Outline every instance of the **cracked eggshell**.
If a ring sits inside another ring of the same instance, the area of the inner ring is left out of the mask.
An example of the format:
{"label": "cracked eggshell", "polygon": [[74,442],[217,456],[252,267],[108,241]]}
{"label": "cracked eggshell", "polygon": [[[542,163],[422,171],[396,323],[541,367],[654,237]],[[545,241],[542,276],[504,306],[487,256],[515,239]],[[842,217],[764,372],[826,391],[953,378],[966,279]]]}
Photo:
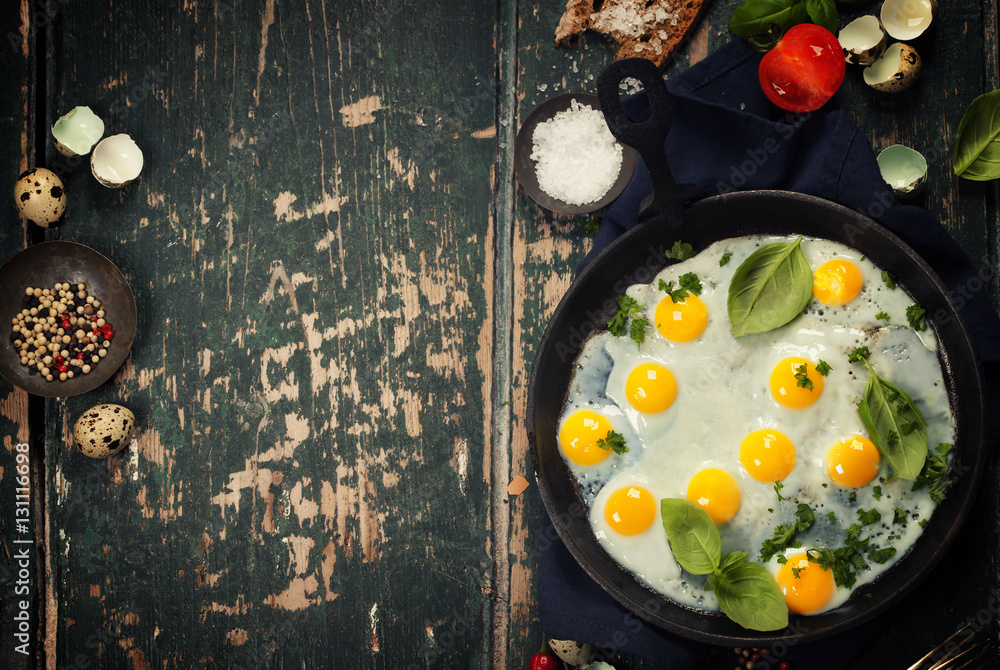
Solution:
{"label": "cracked eggshell", "polygon": [[87,106],[77,106],[67,114],[58,119],[51,129],[56,149],[62,154],[68,157],[74,157],[88,154],[103,135],[105,127],[103,121]]}
{"label": "cracked eggshell", "polygon": [[102,404],[91,408],[79,417],[74,426],[73,433],[74,440],[83,454],[93,458],[104,458],[117,453],[126,447],[130,441],[135,422],[134,414],[125,407],[113,404]]}
{"label": "cracked eggshell", "polygon": [[865,82],[874,89],[884,92],[898,93],[907,90],[916,82],[922,67],[922,62],[916,51],[907,44],[895,43],[887,48],[883,56],[865,69],[863,75]]}
{"label": "cracked eggshell", "polygon": [[908,147],[901,145],[892,145],[878,154],[877,161],[883,179],[898,198],[903,199],[915,197],[927,182],[927,166],[926,159],[918,152]]}
{"label": "cracked eggshell", "polygon": [[856,19],[844,27],[838,35],[838,39],[844,51],[846,61],[851,64],[858,65],[869,65],[881,57],[886,48],[887,42],[886,33],[879,19],[871,14]]}
{"label": "cracked eggshell", "polygon": [[555,655],[567,664],[573,667],[580,667],[585,666],[593,660],[594,652],[592,645],[575,641],[567,640],[554,640],[550,639],[548,642],[549,647]]}
{"label": "cracked eggshell", "polygon": [[937,9],[936,0],[885,0],[880,11],[881,21],[887,33],[895,39],[905,41],[918,38],[930,27],[936,15]]}
{"label": "cracked eggshell", "polygon": [[130,136],[126,134],[119,134],[105,138],[95,147],[91,156],[91,169],[94,176],[101,184],[109,188],[120,188],[126,186],[139,176],[142,169],[144,160],[142,151]]}
{"label": "cracked eggshell", "polygon": [[14,187],[15,201],[21,213],[32,222],[42,227],[48,227],[59,220],[65,212],[67,204],[67,196],[61,179],[53,171],[43,168],[37,168],[24,172],[19,178]]}

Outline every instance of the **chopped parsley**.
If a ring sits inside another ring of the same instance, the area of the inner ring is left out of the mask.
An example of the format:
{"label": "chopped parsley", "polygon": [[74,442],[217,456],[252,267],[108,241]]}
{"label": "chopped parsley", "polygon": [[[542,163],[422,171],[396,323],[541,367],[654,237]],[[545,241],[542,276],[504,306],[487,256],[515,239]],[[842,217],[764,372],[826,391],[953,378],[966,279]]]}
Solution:
{"label": "chopped parsley", "polygon": [[648,319],[635,317],[633,318],[629,327],[629,332],[630,338],[638,344],[641,344],[645,337],[645,329],[649,324]]}
{"label": "chopped parsley", "polygon": [[894,275],[886,271],[882,271],[881,275],[883,281],[888,289],[895,290],[896,284]]}
{"label": "chopped parsley", "polygon": [[848,503],[852,503],[856,502],[857,496],[856,492],[852,491],[851,491],[848,497]]}
{"label": "chopped parsley", "polygon": [[658,285],[658,289],[670,295],[672,302],[677,303],[683,301],[690,294],[699,295],[702,291],[703,287],[698,276],[694,273],[687,273],[678,277],[678,289],[673,289],[673,282],[666,282],[660,278]]}
{"label": "chopped parsley", "polygon": [[[795,534],[808,529],[814,521],[814,513],[807,503],[800,503],[795,513],[797,521],[790,526],[783,524],[777,526],[774,530],[772,538],[764,541],[761,548],[760,555],[761,562],[767,562],[772,557],[789,547],[796,548],[800,547],[801,543],[793,541]],[[783,562],[779,556],[779,562]]]}
{"label": "chopped parsley", "polygon": [[830,521],[835,521],[837,520],[835,512],[831,511],[832,512],[829,512],[827,516]]}
{"label": "chopped parsley", "polygon": [[629,451],[623,435],[612,430],[609,430],[606,437],[598,439],[596,445],[601,448],[607,450],[611,450],[618,454],[622,454]]}
{"label": "chopped parsley", "polygon": [[892,525],[899,523],[906,525],[908,521],[907,515],[906,511],[902,509],[897,506],[894,506],[893,511],[893,518]]}
{"label": "chopped parsley", "polygon": [[822,376],[826,377],[833,368],[828,363],[821,359],[816,366],[816,372]]}
{"label": "chopped parsley", "polygon": [[732,256],[732,252],[725,252],[720,259],[719,266],[722,267],[728,264]]}
{"label": "chopped parsley", "polygon": [[862,526],[870,525],[876,523],[881,520],[882,517],[880,512],[874,508],[870,510],[865,510],[860,507],[857,511],[858,518]]}
{"label": "chopped parsley", "polygon": [[877,485],[873,487],[873,494],[872,492],[873,497],[876,501],[880,501],[882,496],[881,486]]}
{"label": "chopped parsley", "polygon": [[627,295],[621,295],[616,299],[620,309],[612,318],[607,321],[607,325],[608,331],[617,336],[624,336],[628,331],[626,324],[629,317],[637,314],[641,311],[641,307],[636,300]]}
{"label": "chopped parsley", "polygon": [[682,242],[678,240],[672,246],[671,250],[665,252],[665,256],[669,259],[680,261],[686,260],[694,255],[693,247],[690,244]]}
{"label": "chopped parsley", "polygon": [[596,217],[583,222],[582,226],[585,232],[586,233],[591,236],[595,236],[598,234],[601,222],[601,217]]}
{"label": "chopped parsley", "polygon": [[886,322],[890,322],[890,315],[883,311],[876,314],[876,319],[882,320]]}
{"label": "chopped parsley", "polygon": [[807,375],[807,365],[804,363],[795,368],[796,372],[794,376],[797,381],[797,386],[804,388],[809,391],[814,390],[814,385]]}
{"label": "chopped parsley", "polygon": [[922,520],[918,521],[918,526],[922,528],[923,528],[927,525],[928,521],[927,519],[920,519]]}
{"label": "chopped parsley", "polygon": [[892,534],[894,535],[889,535],[887,539],[891,541],[893,540],[897,540],[901,539],[901,535],[897,534]]}
{"label": "chopped parsley", "polygon": [[926,310],[916,305],[912,305],[906,308],[906,315],[909,325],[916,331],[922,331],[926,330]]}
{"label": "chopped parsley", "polygon": [[781,481],[776,481],[773,488],[777,496],[779,502],[780,502],[786,499],[780,493],[780,491],[784,486]]}
{"label": "chopped parsley", "polygon": [[867,346],[863,346],[855,349],[848,355],[849,362],[858,362],[863,359],[867,359],[870,355],[870,352]]}
{"label": "chopped parsley", "polygon": [[928,454],[921,472],[914,481],[911,490],[915,490],[923,486],[927,486],[929,494],[934,502],[939,504],[944,501],[951,483],[948,479],[949,470],[947,455],[954,449],[954,445],[949,443],[940,443],[934,451],[928,450]]}
{"label": "chopped parsley", "polygon": [[866,553],[868,559],[874,563],[883,564],[896,554],[896,547],[888,547],[880,549],[869,548]]}

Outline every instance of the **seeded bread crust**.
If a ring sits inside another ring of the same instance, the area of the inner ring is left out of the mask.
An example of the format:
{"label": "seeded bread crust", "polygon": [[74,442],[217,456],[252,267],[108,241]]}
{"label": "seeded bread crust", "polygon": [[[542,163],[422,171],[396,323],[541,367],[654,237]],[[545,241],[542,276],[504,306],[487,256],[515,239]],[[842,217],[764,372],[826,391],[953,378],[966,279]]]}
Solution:
{"label": "seeded bread crust", "polygon": [[571,38],[589,29],[612,37],[620,45],[615,58],[638,57],[648,58],[658,66],[663,64],[684,39],[697,19],[706,0],[605,0],[599,11],[593,12],[594,0],[568,0],[565,11],[555,32],[557,45],[567,46]]}

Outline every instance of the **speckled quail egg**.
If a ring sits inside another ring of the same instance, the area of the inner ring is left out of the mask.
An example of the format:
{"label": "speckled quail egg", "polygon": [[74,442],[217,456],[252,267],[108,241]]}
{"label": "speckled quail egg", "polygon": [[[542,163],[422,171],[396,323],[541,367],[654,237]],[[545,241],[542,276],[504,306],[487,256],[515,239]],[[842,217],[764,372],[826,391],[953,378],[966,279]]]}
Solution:
{"label": "speckled quail egg", "polygon": [[874,89],[884,92],[897,93],[907,90],[916,82],[922,67],[922,62],[918,54],[911,46],[901,43],[895,43],[887,48],[883,56],[865,69],[863,75],[865,82]]}
{"label": "speckled quail egg", "polygon": [[102,404],[91,408],[78,418],[73,429],[74,440],[83,454],[93,458],[105,458],[118,452],[125,448],[130,440],[135,421],[134,415],[128,408],[113,404]]}
{"label": "speckled quail egg", "polygon": [[587,665],[593,660],[594,654],[594,649],[591,644],[568,640],[558,640],[550,639],[548,642],[549,647],[556,656],[565,663],[573,667],[582,667]]}
{"label": "speckled quail egg", "polygon": [[22,214],[29,220],[42,227],[48,227],[59,220],[66,210],[67,198],[61,179],[53,171],[43,168],[35,168],[22,174],[16,182],[14,192],[17,205]]}

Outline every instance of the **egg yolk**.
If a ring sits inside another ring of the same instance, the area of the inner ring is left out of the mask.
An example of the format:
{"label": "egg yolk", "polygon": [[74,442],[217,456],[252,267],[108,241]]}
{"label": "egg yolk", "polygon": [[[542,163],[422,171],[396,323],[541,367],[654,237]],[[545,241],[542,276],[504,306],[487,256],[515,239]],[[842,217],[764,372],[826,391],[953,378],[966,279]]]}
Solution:
{"label": "egg yolk", "polygon": [[822,264],[814,274],[813,295],[822,303],[828,305],[843,305],[857,296],[862,286],[862,274],[856,265],[850,261],[843,259],[833,259]]}
{"label": "egg yolk", "polygon": [[829,450],[826,463],[828,475],[835,483],[845,487],[856,487],[864,485],[873,479],[878,472],[880,461],[880,454],[873,442],[866,438],[855,435],[846,439],[842,439]]}
{"label": "egg yolk", "polygon": [[817,372],[814,364],[806,359],[799,357],[790,357],[782,360],[775,366],[771,374],[769,383],[771,392],[775,400],[780,404],[793,409],[801,409],[814,403],[821,396],[824,386],[824,377]]}
{"label": "egg yolk", "polygon": [[685,299],[675,303],[669,295],[659,302],[654,315],[657,331],[668,340],[679,342],[685,342],[693,340],[700,336],[707,326],[707,307],[698,296],[689,293]]}
{"label": "egg yolk", "polygon": [[645,363],[636,367],[628,376],[625,387],[628,400],[632,407],[641,412],[650,414],[661,412],[670,407],[676,398],[677,386],[674,376],[666,367],[653,363]]}
{"label": "egg yolk", "polygon": [[733,476],[722,470],[714,468],[708,468],[697,473],[688,484],[686,498],[704,509],[716,524],[721,524],[730,520],[737,512],[740,506],[741,494],[737,481]]}
{"label": "egg yolk", "polygon": [[740,461],[749,474],[755,479],[761,482],[768,483],[782,479],[790,473],[795,463],[796,458],[795,449],[789,438],[781,432],[771,429],[765,429],[751,433],[742,441],[740,449]]}
{"label": "egg yolk", "polygon": [[609,419],[595,412],[588,410],[581,410],[572,414],[564,421],[559,433],[559,442],[563,451],[572,462],[581,465],[591,465],[601,462],[610,454],[612,450],[597,446],[597,440],[606,438],[609,431],[613,429]]}
{"label": "egg yolk", "polygon": [[644,488],[637,486],[627,486],[614,491],[608,498],[604,512],[606,521],[613,530],[622,535],[632,536],[644,532],[652,525],[656,514],[656,502],[651,492]]}
{"label": "egg yolk", "polygon": [[776,579],[780,589],[785,597],[786,603],[790,611],[801,614],[810,614],[823,608],[831,600],[834,590],[834,579],[832,571],[809,561],[805,553],[788,558],[786,563],[780,566]]}

